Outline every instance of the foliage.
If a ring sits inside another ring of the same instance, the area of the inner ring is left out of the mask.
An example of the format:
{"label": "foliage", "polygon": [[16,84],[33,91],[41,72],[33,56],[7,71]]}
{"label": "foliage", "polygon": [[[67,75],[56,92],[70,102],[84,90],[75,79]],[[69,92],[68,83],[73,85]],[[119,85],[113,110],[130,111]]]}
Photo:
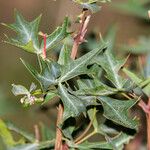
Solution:
{"label": "foliage", "polygon": [[[115,29],[111,28],[105,37],[104,40],[96,41],[96,46],[84,55],[74,60],[71,56],[71,47],[66,41],[67,38],[71,38],[72,32],[68,32],[68,18],[65,18],[62,26],[58,27],[54,32],[49,35],[42,33],[38,30],[41,16],[30,22],[26,21],[20,13],[16,9],[15,12],[16,23],[7,25],[8,24],[2,24],[16,32],[17,36],[13,38],[7,38],[6,43],[19,47],[27,52],[37,55],[39,69],[37,69],[21,58],[21,61],[30,73],[40,84],[40,90],[33,82],[29,89],[21,85],[12,84],[12,91],[15,96],[22,95],[21,102],[26,108],[36,103],[40,103],[41,105],[46,104],[50,101],[59,101],[58,103],[63,105],[63,118],[59,126],[63,134],[63,142],[71,149],[93,149],[97,148],[102,149],[117,149],[119,150],[124,148],[124,144],[127,144],[134,136],[127,133],[122,129],[130,129],[134,131],[138,131],[138,122],[135,116],[133,117],[130,112],[132,107],[138,102],[138,97],[130,98],[127,94],[131,94],[134,89],[135,85],[142,89],[146,94],[150,94],[145,91],[146,86],[149,92],[149,81],[140,79],[125,69],[122,69],[127,60],[128,59],[117,59],[113,53],[115,38]],[[12,150],[23,149],[21,150],[29,149],[54,149],[55,146],[56,136],[50,136],[51,132],[48,127],[42,126],[40,132],[43,137],[39,142],[36,136],[28,133],[10,123],[0,120],[0,135],[8,149]],[[79,4],[84,8],[88,9],[92,12],[96,12],[99,4],[107,0],[95,0],[87,1],[75,0],[73,1]],[[51,58],[45,57],[43,51],[53,50],[58,44],[62,46],[57,60]],[[82,127],[84,124],[76,126],[76,119],[81,116],[89,122],[89,124],[86,129],[94,128],[92,132],[84,134]],[[11,133],[9,130],[15,131],[22,137],[19,142],[15,142]],[[89,139],[96,134],[103,138],[96,142],[90,142]],[[136,83],[129,82],[129,80],[121,74],[122,70]],[[46,41],[43,39],[40,43],[39,36],[46,36]],[[120,129],[114,129],[116,125]],[[110,121],[110,126],[106,123]],[[99,118],[103,119],[99,122]]]}

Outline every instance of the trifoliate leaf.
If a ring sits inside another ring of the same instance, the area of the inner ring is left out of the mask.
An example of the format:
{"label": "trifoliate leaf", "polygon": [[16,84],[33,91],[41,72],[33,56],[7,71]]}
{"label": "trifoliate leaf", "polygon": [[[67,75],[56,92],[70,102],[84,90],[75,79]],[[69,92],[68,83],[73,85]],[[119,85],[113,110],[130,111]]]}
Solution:
{"label": "trifoliate leaf", "polygon": [[104,111],[104,116],[108,119],[116,123],[125,127],[133,129],[137,129],[137,121],[134,119],[130,117],[129,116],[129,109],[135,105],[137,101],[133,100],[119,100],[108,97],[104,97],[100,96],[102,97],[98,97],[98,99],[102,104]]}

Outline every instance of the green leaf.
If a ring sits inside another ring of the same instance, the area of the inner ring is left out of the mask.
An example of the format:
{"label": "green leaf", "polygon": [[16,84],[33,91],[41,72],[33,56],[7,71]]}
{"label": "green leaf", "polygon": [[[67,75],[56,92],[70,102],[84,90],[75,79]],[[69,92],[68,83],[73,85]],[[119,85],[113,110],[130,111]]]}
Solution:
{"label": "green leaf", "polygon": [[89,149],[87,150],[98,149],[109,149],[122,150],[124,146],[124,144],[128,144],[129,142],[132,138],[132,137],[126,134],[121,132],[121,133],[116,136],[112,138],[109,138],[109,141],[99,142],[88,142],[88,141],[82,144],[76,145],[70,144],[70,147],[74,147],[80,149],[86,150]]}
{"label": "green leaf", "polygon": [[108,85],[101,84],[101,86],[98,86],[94,88],[87,88],[80,90],[78,90],[74,92],[76,95],[80,95],[81,97],[81,95],[94,96],[101,96],[110,95],[114,94],[118,92],[118,90],[107,86]]}
{"label": "green leaf", "polygon": [[133,82],[134,83],[140,88],[141,88],[144,93],[149,97],[150,95],[150,78],[144,79],[139,78],[136,74],[132,72],[125,68],[122,69],[125,73]]}
{"label": "green leaf", "polygon": [[100,11],[101,7],[99,6],[95,3],[82,3],[81,7],[82,6],[84,8],[91,10],[92,13],[96,13],[96,12]]}
{"label": "green leaf", "polygon": [[[66,36],[70,33],[67,32],[68,24],[68,18],[67,16],[64,20],[64,22],[62,26],[57,28],[54,32],[47,36],[46,45],[46,49],[47,51],[52,48],[57,44],[61,42],[65,37],[68,37]],[[41,49],[43,49],[44,45],[44,39],[41,44]]]}
{"label": "green leaf", "polygon": [[105,50],[107,48],[106,44],[102,44],[101,46],[89,52],[83,56],[75,60],[72,60],[69,62],[64,66],[63,65],[61,76],[59,79],[59,82],[63,82],[75,77],[82,74],[86,74],[87,70],[87,66],[93,58],[101,52]]}
{"label": "green leaf", "polygon": [[124,80],[120,75],[119,77],[118,73],[120,69],[124,64],[126,62],[126,58],[125,60],[116,60],[109,50],[106,50],[106,51],[103,56],[99,57],[98,56],[95,60],[96,63],[102,67],[105,71],[107,75],[106,74],[107,79],[111,81],[114,86],[119,89],[122,89],[126,81],[127,80]]}
{"label": "green leaf", "polygon": [[64,106],[64,110],[63,119],[65,120],[69,118],[70,117],[75,117],[79,115],[83,112],[86,111],[86,108],[84,104],[81,99],[75,96],[70,94],[65,87],[66,86],[63,86],[60,82],[58,90],[59,94]]}
{"label": "green leaf", "polygon": [[8,129],[5,123],[3,123],[5,122],[0,119],[0,136],[2,139],[4,143],[7,147],[9,147],[13,146],[17,144],[17,142],[15,142],[12,136],[12,135]]}
{"label": "green leaf", "polygon": [[130,53],[135,54],[144,54],[149,53],[150,41],[150,37],[148,36],[149,37],[144,36],[140,36],[135,42],[132,42],[132,44],[126,44],[120,45],[121,50],[123,50]]}
{"label": "green leaf", "polygon": [[20,85],[18,85],[12,84],[13,88],[12,87],[12,91],[15,96],[22,95],[30,95],[30,93],[24,86]]}
{"label": "green leaf", "polygon": [[68,46],[64,44],[61,49],[58,60],[58,64],[63,65],[65,65],[70,62],[68,61],[71,61],[70,54],[71,56],[71,50],[67,47]]}
{"label": "green leaf", "polygon": [[60,68],[59,64],[56,63],[48,60],[45,60],[41,58],[41,65],[42,69],[40,74],[34,67],[33,67],[23,60],[21,59],[22,62],[29,71],[34,77],[37,81],[38,80],[44,90],[47,90],[48,87],[57,83],[56,79],[60,76]]}
{"label": "green leaf", "polygon": [[46,126],[42,123],[40,124],[41,128],[42,141],[48,141],[49,139],[49,141],[53,139],[54,139],[55,135],[55,134],[54,130],[51,130]]}
{"label": "green leaf", "polygon": [[54,98],[58,96],[59,95],[55,92],[49,91],[46,95],[45,99],[44,97],[44,102],[41,104],[44,104],[50,101]]}
{"label": "green leaf", "polygon": [[118,2],[113,4],[114,7],[121,11],[125,13],[130,14],[134,16],[139,17],[139,18],[148,20],[148,15],[147,11],[148,13],[148,8],[145,7],[145,6],[149,0],[141,1],[133,0],[129,0],[125,2]]}
{"label": "green leaf", "polygon": [[129,117],[128,110],[129,112],[129,109],[135,105],[137,101],[133,100],[119,100],[108,97],[104,97],[100,96],[102,97],[98,97],[98,99],[102,104],[104,111],[104,116],[108,119],[116,123],[125,127],[133,129],[137,129],[137,121],[133,118]]}
{"label": "green leaf", "polygon": [[19,145],[11,148],[8,150],[38,150],[38,144],[36,143],[32,143],[34,144],[29,144]]}
{"label": "green leaf", "polygon": [[33,134],[27,132],[19,128],[11,122],[10,121],[8,122],[9,121],[5,122],[8,129],[13,131],[21,135],[31,142],[35,142],[35,138]]}
{"label": "green leaf", "polygon": [[31,22],[27,22],[20,13],[16,10],[15,11],[15,16],[16,22],[12,24],[2,24],[16,32],[17,33],[17,37],[15,38],[8,38],[8,40],[6,42],[10,44],[18,47],[24,49],[24,50],[29,52],[38,54],[42,52],[41,51],[39,48],[38,32],[39,25],[41,18],[41,16],[40,16],[33,21]]}

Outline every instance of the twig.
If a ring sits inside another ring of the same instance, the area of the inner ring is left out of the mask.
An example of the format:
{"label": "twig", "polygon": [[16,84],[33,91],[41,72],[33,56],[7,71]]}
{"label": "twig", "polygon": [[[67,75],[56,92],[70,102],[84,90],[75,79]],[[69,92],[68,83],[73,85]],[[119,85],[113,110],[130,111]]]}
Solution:
{"label": "twig", "polygon": [[146,115],[147,123],[147,146],[148,150],[150,150],[150,97],[148,100],[148,104],[147,104],[143,101],[141,100],[138,105],[142,108]]}
{"label": "twig", "polygon": [[57,120],[56,127],[57,127],[56,132],[56,137],[55,146],[55,150],[62,150],[62,132],[60,128],[59,127],[60,123],[62,122],[63,114],[63,106],[60,104],[59,103],[58,110]]}
{"label": "twig", "polygon": [[95,118],[96,113],[96,109],[94,109],[94,112],[93,117],[89,124],[85,130],[74,142],[76,143],[82,139],[84,137],[91,127],[93,122]]}
{"label": "twig", "polygon": [[79,30],[78,34],[74,37],[74,41],[72,49],[71,58],[74,59],[75,59],[76,55],[77,55],[77,51],[79,47],[80,44],[86,40],[84,38],[87,31],[87,27],[89,23],[91,16],[92,15],[87,15],[86,17],[86,11],[83,11],[82,15],[81,16],[81,22],[80,20],[81,25],[79,29]]}
{"label": "twig", "polygon": [[34,125],[35,137],[36,141],[34,141],[38,143],[40,140],[40,134],[38,125]]}
{"label": "twig", "polygon": [[44,43],[43,52],[42,50],[43,54],[43,58],[46,59],[47,55],[46,54],[46,45],[47,35],[43,33],[42,35],[43,37]]}
{"label": "twig", "polygon": [[95,134],[96,134],[96,131],[95,130],[93,131],[89,134],[76,143],[77,145],[83,142],[91,137]]}
{"label": "twig", "polygon": [[[86,18],[86,11],[83,11],[81,19],[81,24],[78,34],[75,36],[72,50],[71,54],[71,58],[74,59],[75,59],[79,45],[83,42],[84,42],[84,38],[87,31],[87,27],[90,20],[91,15],[88,15]],[[68,148],[69,147],[65,144],[62,144],[62,134],[61,129],[57,126],[61,123],[63,116],[63,107],[60,103],[58,109],[57,124],[56,139],[55,146],[55,150],[67,150]],[[44,53],[44,50],[43,51]]]}

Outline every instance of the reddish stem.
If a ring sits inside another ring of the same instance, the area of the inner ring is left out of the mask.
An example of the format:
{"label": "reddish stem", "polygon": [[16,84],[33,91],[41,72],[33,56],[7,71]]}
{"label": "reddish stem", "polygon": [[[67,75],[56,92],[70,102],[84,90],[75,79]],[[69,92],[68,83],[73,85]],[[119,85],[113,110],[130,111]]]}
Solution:
{"label": "reddish stem", "polygon": [[146,115],[147,125],[147,146],[148,150],[150,150],[150,97],[148,100],[148,104],[146,105],[144,101],[140,101],[139,104],[140,107],[142,108]]}
{"label": "reddish stem", "polygon": [[79,47],[79,46],[83,41],[84,43],[84,38],[87,31],[87,29],[91,16],[92,15],[84,16],[86,15],[86,11],[83,11],[81,18],[81,26],[80,26],[78,34],[74,37],[74,41],[72,49],[71,58],[74,59],[75,59],[76,55],[77,55],[77,51]]}
{"label": "reddish stem", "polygon": [[62,132],[60,128],[59,129],[59,125],[62,123],[63,113],[63,106],[60,104],[59,103],[58,110],[57,120],[56,127],[57,125],[56,134],[56,139],[55,146],[55,150],[62,150],[63,146],[62,148]]}
{"label": "reddish stem", "polygon": [[43,57],[45,60],[47,56],[46,53],[46,42],[47,38],[46,34],[41,35],[43,36],[44,43],[43,52]]}

